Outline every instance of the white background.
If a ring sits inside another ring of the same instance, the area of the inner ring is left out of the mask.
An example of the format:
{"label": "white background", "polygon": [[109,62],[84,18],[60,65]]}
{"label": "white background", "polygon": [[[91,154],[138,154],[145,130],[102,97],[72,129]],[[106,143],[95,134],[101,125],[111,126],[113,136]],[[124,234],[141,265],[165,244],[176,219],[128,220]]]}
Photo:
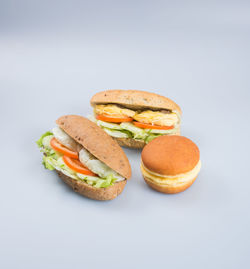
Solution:
{"label": "white background", "polygon": [[[4,269],[11,268],[88,268],[228,268],[248,268],[250,260],[249,173],[250,53],[250,1],[45,1],[26,1],[0,1],[0,65],[1,165],[0,210],[0,267]],[[116,200],[105,202],[92,201],[76,194],[61,181],[54,172],[46,171],[41,164],[42,157],[35,143],[42,133],[52,128],[59,116],[67,114],[87,115],[91,113],[89,102],[92,95],[100,90],[117,88],[147,90],[170,97],[180,105],[183,111],[182,134],[192,139],[199,147],[201,152],[202,170],[193,186],[186,191],[176,195],[164,195],[149,189],[143,180],[139,169],[140,151],[126,149],[132,168],[133,175],[122,194]]]}

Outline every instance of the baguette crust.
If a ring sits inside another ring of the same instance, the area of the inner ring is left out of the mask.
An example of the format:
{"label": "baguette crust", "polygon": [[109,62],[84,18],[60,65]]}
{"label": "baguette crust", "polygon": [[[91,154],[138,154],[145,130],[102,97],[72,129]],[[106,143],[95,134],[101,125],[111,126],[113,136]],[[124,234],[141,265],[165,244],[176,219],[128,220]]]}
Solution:
{"label": "baguette crust", "polygon": [[116,137],[112,138],[115,139],[117,141],[120,146],[124,146],[125,147],[138,149],[142,148],[147,144],[144,141],[136,140],[132,138],[114,138]]}
{"label": "baguette crust", "polygon": [[86,149],[98,159],[104,163],[122,176],[128,179],[131,177],[131,168],[127,156],[117,142],[112,139],[107,133],[94,123],[87,119],[81,116],[73,115],[67,115],[59,118],[56,122],[60,128],[61,128],[70,136]]}
{"label": "baguette crust", "polygon": [[57,171],[58,174],[60,178],[76,192],[77,192],[82,195],[91,199],[104,201],[105,200],[112,200],[118,196],[123,190],[125,186],[127,181],[126,179],[122,181],[116,183],[112,186],[105,188],[96,188],[82,181],[71,178],[59,171]]}
{"label": "baguette crust", "polygon": [[193,179],[187,182],[176,185],[170,186],[172,185],[165,186],[167,185],[162,185],[156,184],[156,183],[151,181],[150,179],[145,176],[143,176],[144,179],[147,184],[153,189],[159,192],[165,193],[168,194],[173,194],[185,191],[185,190],[191,186],[196,179],[198,177],[193,178]]}
{"label": "baguette crust", "polygon": [[93,107],[97,104],[111,104],[109,103],[121,105],[128,108],[136,110],[143,109],[150,109],[155,110],[166,109],[168,110],[177,111],[181,114],[182,113],[180,108],[175,102],[168,98],[154,93],[144,91],[132,90],[109,90],[105,91],[99,92],[92,97],[90,102]]}

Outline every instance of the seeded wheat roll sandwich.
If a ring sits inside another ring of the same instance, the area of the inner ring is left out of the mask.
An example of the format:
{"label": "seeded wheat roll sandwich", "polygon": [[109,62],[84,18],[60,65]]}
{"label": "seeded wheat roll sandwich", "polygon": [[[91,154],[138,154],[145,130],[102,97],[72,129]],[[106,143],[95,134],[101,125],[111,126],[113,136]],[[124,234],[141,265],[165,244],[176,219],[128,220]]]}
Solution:
{"label": "seeded wheat roll sandwich", "polygon": [[99,127],[89,120],[83,117],[74,115],[61,116],[56,122],[57,126],[50,131],[43,134],[37,143],[41,150],[44,154],[43,161],[45,168],[56,171],[62,180],[76,191],[85,196],[97,200],[109,200],[113,199],[123,191],[127,181],[131,176],[131,168],[128,160],[125,154],[119,145]]}
{"label": "seeded wheat roll sandwich", "polygon": [[91,119],[107,133],[118,141],[121,146],[125,146],[133,148],[142,148],[149,142],[155,138],[162,135],[179,135],[180,133],[181,109],[175,102],[163,96],[153,93],[143,91],[131,90],[109,90],[96,93],[91,100],[91,104],[94,109],[94,115]]}
{"label": "seeded wheat roll sandwich", "polygon": [[185,190],[193,184],[200,170],[201,166],[199,149],[194,142],[187,138],[182,136],[162,136],[155,139],[145,146],[141,155],[141,170],[146,183],[152,188],[160,192],[167,193],[177,193]]}

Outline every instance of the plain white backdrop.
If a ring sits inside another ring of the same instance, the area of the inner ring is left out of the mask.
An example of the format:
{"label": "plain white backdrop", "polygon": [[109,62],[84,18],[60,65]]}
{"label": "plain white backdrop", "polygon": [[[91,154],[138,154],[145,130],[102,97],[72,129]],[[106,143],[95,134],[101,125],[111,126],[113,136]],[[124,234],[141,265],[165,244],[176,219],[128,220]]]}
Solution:
{"label": "plain white backdrop", "polygon": [[[249,268],[249,254],[250,241],[249,192],[249,144],[250,82],[249,78],[250,62],[250,6],[249,1],[45,1],[0,1],[0,96],[1,134],[0,243],[0,267],[5,269],[12,268],[162,268]],[[149,189],[143,180],[139,169],[140,151],[126,149],[132,168],[133,175],[122,194],[115,200],[107,202],[92,201],[74,193],[52,172],[45,170],[41,164],[42,157],[35,143],[42,133],[52,128],[59,116],[66,114],[86,115],[91,113],[89,102],[92,95],[100,90],[117,88],[147,90],[170,97],[180,105],[183,111],[182,134],[190,138],[200,147],[202,164],[201,173],[191,188],[177,195],[164,195]]]}

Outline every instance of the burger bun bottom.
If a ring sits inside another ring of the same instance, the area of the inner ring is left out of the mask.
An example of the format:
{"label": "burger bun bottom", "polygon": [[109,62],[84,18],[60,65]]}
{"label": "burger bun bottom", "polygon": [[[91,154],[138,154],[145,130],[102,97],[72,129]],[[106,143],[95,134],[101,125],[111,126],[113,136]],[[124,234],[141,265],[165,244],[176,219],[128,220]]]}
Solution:
{"label": "burger bun bottom", "polygon": [[192,179],[187,182],[176,185],[170,186],[172,185],[160,185],[153,182],[149,179],[147,177],[143,176],[146,183],[153,189],[159,192],[165,193],[168,194],[173,194],[177,193],[182,192],[191,186],[195,180],[196,180],[197,176],[196,177]]}

